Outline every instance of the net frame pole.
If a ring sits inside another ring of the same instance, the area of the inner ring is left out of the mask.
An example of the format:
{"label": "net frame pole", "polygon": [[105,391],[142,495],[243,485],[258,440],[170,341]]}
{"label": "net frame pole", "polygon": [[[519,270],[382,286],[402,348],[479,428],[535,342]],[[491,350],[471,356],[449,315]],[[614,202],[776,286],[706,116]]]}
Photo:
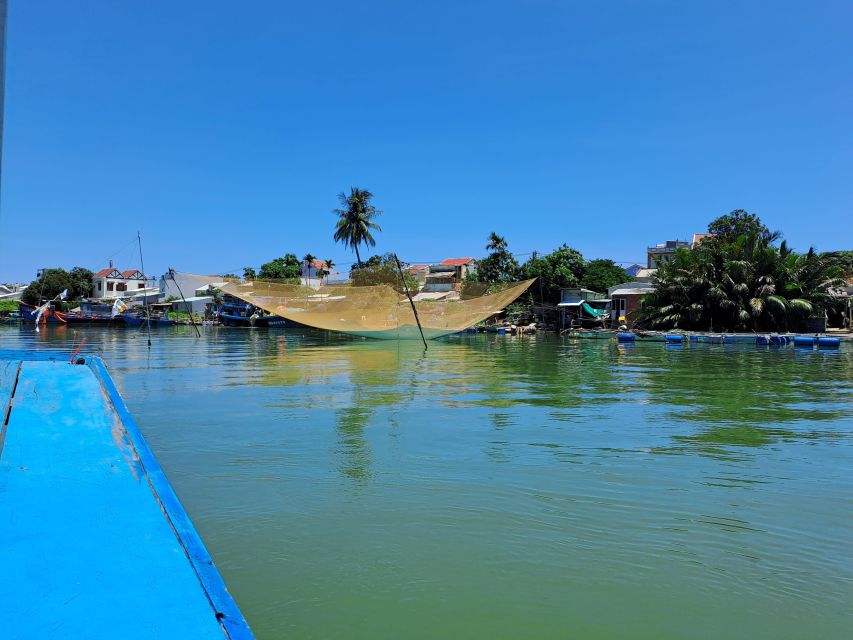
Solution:
{"label": "net frame pole", "polygon": [[[181,289],[174,276],[175,272],[170,266],[169,273],[181,296],[181,298],[186,306],[186,301],[183,294]],[[192,326],[193,326],[197,334],[197,337],[201,338],[200,332],[194,320],[192,312],[192,307],[188,306],[189,314]]]}
{"label": "net frame pole", "polygon": [[400,261],[396,253],[395,252],[394,256],[405,292],[409,301],[421,336],[425,349],[428,350],[428,345],[427,345],[419,318],[417,310],[411,295],[404,277]]}

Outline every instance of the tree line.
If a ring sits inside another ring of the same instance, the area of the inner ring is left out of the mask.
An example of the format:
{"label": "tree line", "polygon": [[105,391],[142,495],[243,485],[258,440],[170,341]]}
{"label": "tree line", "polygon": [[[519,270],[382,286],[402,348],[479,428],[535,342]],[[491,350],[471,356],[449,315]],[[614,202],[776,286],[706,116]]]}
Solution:
{"label": "tree line", "polygon": [[801,329],[808,318],[839,312],[845,301],[835,293],[853,273],[852,252],[818,253],[812,247],[806,253],[798,253],[789,247],[779,231],[770,231],[757,215],[741,210],[736,210],[711,222],[707,230],[713,235],[691,249],[681,248],[668,260],[660,264],[653,280],[656,289],[645,298],[640,322],[652,328],[733,331],[783,331]]}

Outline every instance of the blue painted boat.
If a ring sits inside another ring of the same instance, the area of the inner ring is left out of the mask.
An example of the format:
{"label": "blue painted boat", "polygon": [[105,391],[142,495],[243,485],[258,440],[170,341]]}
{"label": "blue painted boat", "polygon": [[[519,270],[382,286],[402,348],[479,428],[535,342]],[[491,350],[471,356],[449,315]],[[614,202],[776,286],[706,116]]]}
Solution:
{"label": "blue painted boat", "polygon": [[[22,302],[18,302],[19,310],[21,319],[25,322],[34,323],[36,318],[38,307]],[[66,324],[61,317],[54,312],[51,310],[43,316],[42,321],[51,324]]]}
{"label": "blue painted boat", "polygon": [[0,409],[5,418],[0,429],[0,523],[0,615],[5,633],[16,638],[174,638],[247,640],[253,636],[199,536],[121,398],[101,359],[93,357],[76,358],[72,365],[65,356],[0,352]]}
{"label": "blue painted boat", "polygon": [[256,328],[279,327],[283,327],[287,325],[287,321],[280,316],[274,315],[260,316],[255,318],[224,313],[221,312],[217,315],[221,323],[226,326],[254,327]]}

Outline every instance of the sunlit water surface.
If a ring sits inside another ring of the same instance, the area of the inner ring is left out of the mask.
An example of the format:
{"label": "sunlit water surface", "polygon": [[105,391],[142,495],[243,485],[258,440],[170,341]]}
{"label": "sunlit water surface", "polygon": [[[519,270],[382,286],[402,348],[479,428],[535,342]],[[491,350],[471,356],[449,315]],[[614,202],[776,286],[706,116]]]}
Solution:
{"label": "sunlit water surface", "polygon": [[124,330],[50,328],[36,335],[31,328],[1,327],[0,348],[69,349],[73,341],[87,336],[86,351],[102,355],[137,421],[259,638],[850,638],[853,622],[853,349],[820,352],[733,346],[668,347],[654,342],[627,346],[605,341],[491,336],[454,337],[431,343],[426,355],[419,344],[340,339],[311,331],[205,329],[200,340],[186,327],[155,331],[150,352],[143,332]]}

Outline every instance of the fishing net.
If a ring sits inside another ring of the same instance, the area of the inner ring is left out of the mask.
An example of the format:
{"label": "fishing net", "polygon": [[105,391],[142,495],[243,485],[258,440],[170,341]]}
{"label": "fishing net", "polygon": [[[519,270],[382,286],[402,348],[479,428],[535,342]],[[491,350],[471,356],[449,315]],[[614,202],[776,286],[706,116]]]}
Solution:
{"label": "fishing net", "polygon": [[[233,281],[215,283],[220,290],[271,313],[300,324],[322,329],[369,337],[391,339],[420,339],[420,334],[412,307],[406,295],[386,284],[367,286],[354,286],[350,284],[322,286],[318,289],[295,284],[257,280],[241,282]],[[461,331],[498,313],[515,300],[532,284],[533,279],[521,282],[504,284],[465,283],[459,292],[422,293],[415,296],[414,305],[425,337],[429,339]],[[198,276],[200,282],[205,278]]]}

